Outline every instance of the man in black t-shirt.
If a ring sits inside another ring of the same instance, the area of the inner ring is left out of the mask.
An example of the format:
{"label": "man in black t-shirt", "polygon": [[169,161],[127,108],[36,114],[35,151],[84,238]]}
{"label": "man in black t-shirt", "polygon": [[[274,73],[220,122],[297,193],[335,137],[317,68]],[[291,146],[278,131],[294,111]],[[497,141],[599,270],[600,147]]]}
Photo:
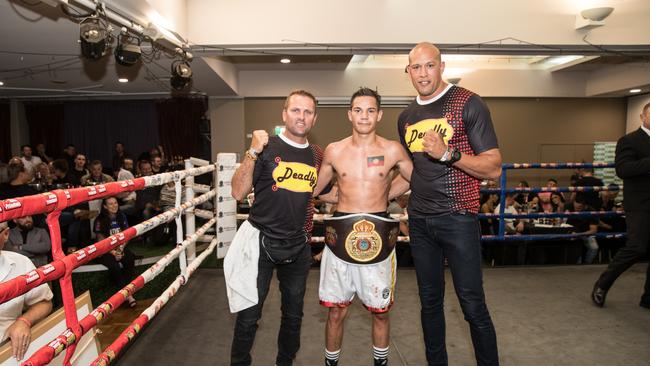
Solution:
{"label": "man in black t-shirt", "polygon": [[[322,150],[317,146],[309,144],[307,137],[316,120],[316,100],[310,93],[301,90],[292,92],[286,99],[282,114],[286,129],[279,135],[270,138],[264,130],[254,131],[251,146],[232,179],[232,196],[239,201],[244,199],[254,187],[255,199],[248,218],[240,227],[224,260],[224,272],[229,290],[230,310],[238,312],[231,351],[231,365],[250,365],[252,360],[250,354],[265,298],[275,268],[281,291],[282,316],[278,340],[278,351],[275,364],[283,366],[292,364],[300,345],[300,334],[307,277],[311,263],[311,250],[309,244],[314,209],[312,196],[322,158]],[[251,289],[251,284],[245,284],[243,288],[234,288],[252,273],[257,273],[256,285],[257,303],[249,307],[234,302],[232,292],[241,293]],[[259,245],[259,258],[252,263],[241,258],[241,252],[248,250],[255,254]]]}
{"label": "man in black t-shirt", "polygon": [[[580,178],[576,181],[575,186],[580,187],[584,187],[603,186],[604,184],[602,180],[598,178],[594,177],[594,168],[585,168],[581,170],[581,174]],[[594,210],[600,210],[602,204],[599,195],[595,190],[590,192],[578,192],[576,195],[576,199],[580,198],[586,205],[590,207]]]}
{"label": "man in black t-shirt", "polygon": [[[428,365],[446,365],[448,361],[445,343],[445,324],[443,304],[445,286],[443,262],[446,257],[452,275],[454,284],[465,318],[469,324],[478,365],[498,365],[496,334],[486,305],[482,282],[480,236],[477,214],[479,206],[479,186],[482,179],[497,179],[501,172],[501,156],[488,108],[479,96],[466,89],[448,84],[441,79],[444,67],[439,50],[431,43],[420,43],[409,52],[409,65],[405,68],[418,94],[417,99],[400,114],[398,121],[398,134],[404,147],[409,151],[414,164],[410,187],[411,193],[408,208],[411,251],[416,269],[421,305],[421,314]],[[391,190],[391,198],[402,183],[395,182],[396,188]]]}

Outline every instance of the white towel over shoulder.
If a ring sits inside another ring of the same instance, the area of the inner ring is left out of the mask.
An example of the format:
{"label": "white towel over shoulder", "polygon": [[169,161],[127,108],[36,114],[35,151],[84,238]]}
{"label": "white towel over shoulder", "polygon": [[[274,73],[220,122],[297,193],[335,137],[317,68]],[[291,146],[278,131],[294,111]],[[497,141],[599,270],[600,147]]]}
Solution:
{"label": "white towel over shoulder", "polygon": [[248,221],[244,221],[241,225],[232,241],[229,249],[224,259],[224,275],[227,289],[230,311],[235,313],[253,306],[258,303],[257,278],[258,274],[258,262],[260,253],[259,246],[259,230],[252,226]]}

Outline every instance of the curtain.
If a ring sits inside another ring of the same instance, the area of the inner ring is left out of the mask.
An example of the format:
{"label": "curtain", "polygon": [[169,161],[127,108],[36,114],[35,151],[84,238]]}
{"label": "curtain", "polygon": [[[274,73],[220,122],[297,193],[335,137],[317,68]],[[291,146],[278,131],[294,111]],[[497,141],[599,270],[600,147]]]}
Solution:
{"label": "curtain", "polygon": [[111,167],[115,142],[120,141],[124,144],[127,155],[135,159],[142,153],[159,144],[158,128],[155,103],[150,100],[137,100],[135,101],[91,101],[69,102],[65,103],[64,134],[65,142],[74,144],[79,152],[86,154],[89,162],[96,159],[102,161],[105,168]]}
{"label": "curtain", "polygon": [[156,102],[156,107],[158,118],[158,126],[161,144],[168,158],[179,155],[185,158],[192,156],[197,157],[203,157],[204,154],[202,146],[204,145],[201,134],[201,125],[208,108],[207,98],[175,98],[167,100],[161,100]]}
{"label": "curtain", "polygon": [[24,105],[26,118],[29,128],[29,140],[33,147],[40,143],[44,143],[48,154],[56,158],[62,156],[62,151],[65,146],[63,134],[64,126],[64,104],[61,102],[44,102],[32,103],[26,102]]}
{"label": "curtain", "polygon": [[10,109],[10,104],[8,103],[0,102],[0,162],[7,162],[11,157],[11,148]]}

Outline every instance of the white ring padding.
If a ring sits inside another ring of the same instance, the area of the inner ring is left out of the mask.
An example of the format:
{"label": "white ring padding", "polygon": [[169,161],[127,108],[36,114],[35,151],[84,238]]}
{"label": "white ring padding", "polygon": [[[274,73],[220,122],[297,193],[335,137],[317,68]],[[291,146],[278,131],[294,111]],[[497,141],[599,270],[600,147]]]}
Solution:
{"label": "white ring padding", "polygon": [[211,188],[209,185],[197,184],[193,184],[191,187],[195,192],[202,193],[208,192]]}
{"label": "white ring padding", "polygon": [[177,171],[158,174],[157,175],[147,176],[143,177],[145,182],[145,187],[158,186],[172,181],[176,181],[181,180],[188,176],[192,176],[201,175],[210,172],[214,171],[216,168],[216,163],[200,167]]}
{"label": "white ring padding", "polygon": [[351,213],[351,214],[340,216],[333,217],[335,216],[333,216],[325,217],[329,220],[344,220],[356,217],[368,216],[373,218],[374,219],[380,220],[385,222],[394,223],[400,221],[391,218],[387,218],[375,215],[368,213]]}

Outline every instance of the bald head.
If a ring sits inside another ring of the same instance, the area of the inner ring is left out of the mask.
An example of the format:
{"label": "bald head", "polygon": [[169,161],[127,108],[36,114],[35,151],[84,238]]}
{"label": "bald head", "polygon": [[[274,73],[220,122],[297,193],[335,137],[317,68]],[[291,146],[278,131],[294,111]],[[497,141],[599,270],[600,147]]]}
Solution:
{"label": "bald head", "polygon": [[413,49],[409,53],[409,63],[411,63],[413,59],[416,55],[420,55],[425,54],[429,56],[430,58],[438,60],[440,63],[441,59],[441,54],[439,50],[436,46],[431,43],[427,42],[421,42],[416,44]]}

